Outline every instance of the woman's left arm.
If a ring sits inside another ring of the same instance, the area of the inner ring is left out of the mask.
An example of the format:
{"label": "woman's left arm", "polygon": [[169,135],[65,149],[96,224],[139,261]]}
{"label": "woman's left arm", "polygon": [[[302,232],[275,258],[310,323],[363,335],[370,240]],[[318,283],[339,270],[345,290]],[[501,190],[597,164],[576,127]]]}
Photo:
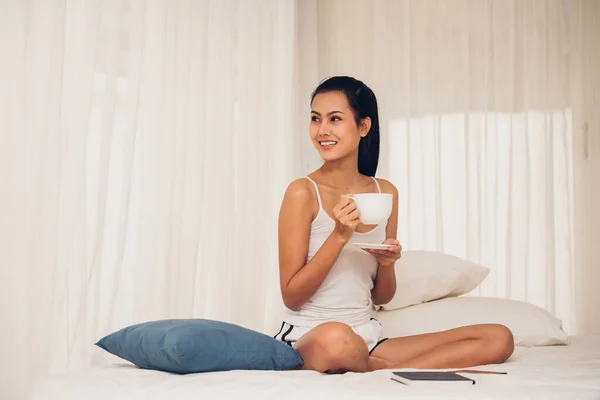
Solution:
{"label": "woman's left arm", "polygon": [[395,265],[396,261],[400,258],[402,248],[399,242],[396,238],[397,233],[398,215],[398,192],[394,185],[388,181],[382,179],[378,179],[383,193],[391,193],[393,197],[392,211],[386,227],[386,239],[384,243],[394,245],[387,250],[365,250],[378,260],[379,265],[373,289],[371,291],[372,299],[375,305],[387,304],[391,301],[395,294],[397,285],[396,286]]}

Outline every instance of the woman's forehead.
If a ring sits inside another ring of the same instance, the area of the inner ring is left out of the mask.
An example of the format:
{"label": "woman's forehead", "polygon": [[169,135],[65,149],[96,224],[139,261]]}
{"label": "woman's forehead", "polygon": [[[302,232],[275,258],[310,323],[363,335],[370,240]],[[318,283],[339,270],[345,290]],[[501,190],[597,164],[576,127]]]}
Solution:
{"label": "woman's forehead", "polygon": [[315,96],[312,103],[312,110],[321,113],[325,112],[326,113],[331,111],[335,109],[342,111],[349,110],[349,104],[346,97],[344,93],[335,91],[336,92],[330,92],[320,93]]}

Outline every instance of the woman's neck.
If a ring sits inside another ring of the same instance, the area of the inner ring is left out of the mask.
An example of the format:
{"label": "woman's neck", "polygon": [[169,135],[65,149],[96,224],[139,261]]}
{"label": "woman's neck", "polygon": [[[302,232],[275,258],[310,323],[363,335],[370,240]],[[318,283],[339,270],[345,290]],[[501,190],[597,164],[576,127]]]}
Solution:
{"label": "woman's neck", "polygon": [[339,160],[331,162],[326,162],[320,167],[320,172],[325,179],[325,183],[333,187],[338,188],[342,191],[347,193],[351,193],[353,189],[356,189],[360,187],[361,175],[358,170],[357,160],[347,159]]}

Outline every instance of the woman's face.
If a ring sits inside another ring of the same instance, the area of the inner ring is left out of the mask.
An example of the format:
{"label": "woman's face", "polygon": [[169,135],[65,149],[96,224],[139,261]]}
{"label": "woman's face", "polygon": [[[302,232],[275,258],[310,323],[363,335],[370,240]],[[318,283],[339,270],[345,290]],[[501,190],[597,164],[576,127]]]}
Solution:
{"label": "woman's face", "polygon": [[316,95],[312,102],[311,119],[309,130],[310,137],[313,144],[325,161],[331,161],[343,158],[351,154],[358,152],[358,148],[361,137],[365,137],[370,127],[370,119],[366,118],[357,126],[354,114],[350,106],[344,93],[340,92],[324,92]]}

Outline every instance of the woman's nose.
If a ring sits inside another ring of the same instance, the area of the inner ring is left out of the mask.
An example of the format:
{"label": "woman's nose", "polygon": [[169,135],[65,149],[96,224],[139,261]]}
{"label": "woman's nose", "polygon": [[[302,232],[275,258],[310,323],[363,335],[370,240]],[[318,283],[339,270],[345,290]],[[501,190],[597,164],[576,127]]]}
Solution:
{"label": "woman's nose", "polygon": [[318,136],[321,137],[325,137],[330,136],[330,132],[329,127],[326,123],[322,123],[319,125]]}

